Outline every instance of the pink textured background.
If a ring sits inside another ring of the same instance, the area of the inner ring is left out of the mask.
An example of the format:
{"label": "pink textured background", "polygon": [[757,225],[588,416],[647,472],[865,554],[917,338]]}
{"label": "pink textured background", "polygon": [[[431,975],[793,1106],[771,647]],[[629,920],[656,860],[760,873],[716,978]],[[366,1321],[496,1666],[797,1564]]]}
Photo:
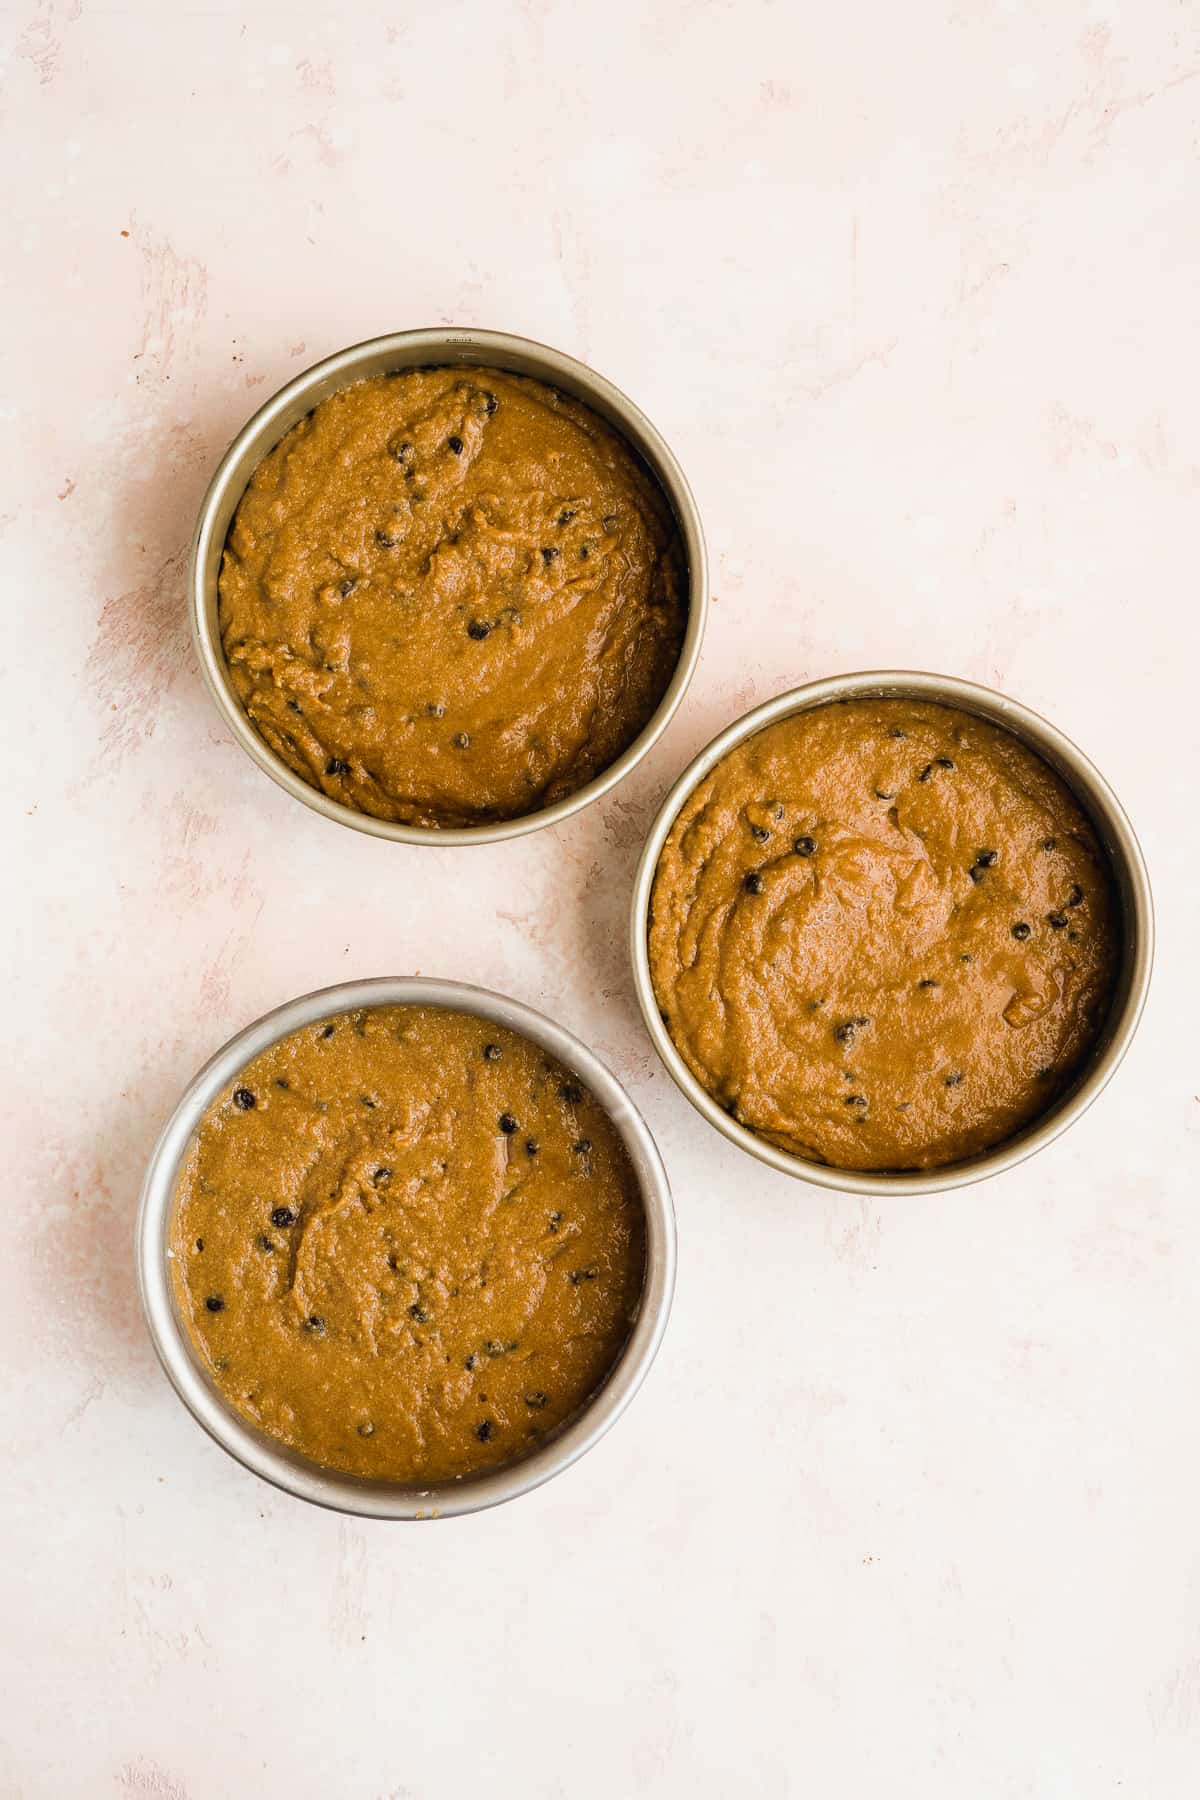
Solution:
{"label": "pink textured background", "polygon": [[[1197,620],[1200,14],[1191,0],[844,0],[833,6],[746,0],[448,0],[434,7],[23,3],[0,13],[5,230],[0,527],[6,630],[3,779],[9,1179],[1,1208],[0,1797],[286,1795],[295,1800],[791,1795],[820,1800],[1192,1800],[1200,1761],[1198,1074]],[[344,976],[417,971],[468,977],[541,1005],[593,1042],[631,1086],[661,1140],[682,1229],[679,1298],[662,1358],[626,1421],[572,1473],[509,1509],[433,1530],[341,1522],[256,1484],[201,1437],[160,1378],[137,1314],[129,1249],[137,1185],[157,1128],[192,1069],[235,1029],[289,995]],[[1054,1148],[1008,1176],[956,1196],[880,1206],[810,1190],[749,1162],[698,1121],[658,1067],[637,1022],[621,937],[632,866],[651,809],[685,759],[736,711],[808,676],[888,663],[941,668],[1003,687],[1061,723],[1110,775],[1143,836],[1160,909],[1159,976],[1139,1041],[1101,1104]],[[525,331],[589,360],[637,397],[681,455],[706,519],[718,603],[687,705],[636,779],[565,827],[493,851],[409,851],[338,830],[286,799],[229,741],[202,691],[184,629],[183,552],[208,471],[251,409],[323,353],[379,331],[445,321]]]}

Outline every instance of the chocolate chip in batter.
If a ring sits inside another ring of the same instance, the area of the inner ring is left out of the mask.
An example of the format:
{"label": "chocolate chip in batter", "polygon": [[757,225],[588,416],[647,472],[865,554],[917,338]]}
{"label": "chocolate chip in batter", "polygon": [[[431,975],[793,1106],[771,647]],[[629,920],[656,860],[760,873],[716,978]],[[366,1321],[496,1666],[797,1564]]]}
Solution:
{"label": "chocolate chip in batter", "polygon": [[945,1085],[948,1087],[954,1087],[962,1083],[963,1077],[961,1072],[956,1071],[949,1074],[945,1077]]}
{"label": "chocolate chip in batter", "polygon": [[588,1156],[591,1152],[593,1147],[591,1139],[585,1137],[578,1140],[572,1146],[573,1153],[583,1156]]}
{"label": "chocolate chip in batter", "polygon": [[572,1082],[565,1082],[559,1086],[558,1094],[560,1098],[570,1105],[579,1105],[583,1099],[583,1091],[579,1084]]}
{"label": "chocolate chip in batter", "polygon": [[265,1234],[260,1234],[256,1240],[257,1245],[259,1249],[266,1253],[273,1253],[276,1247],[273,1241]]}
{"label": "chocolate chip in batter", "polygon": [[763,876],[755,870],[744,876],[743,884],[744,890],[753,895],[762,894],[765,885]]}
{"label": "chocolate chip in batter", "polygon": [[935,978],[926,977],[919,980],[917,984],[918,989],[931,989],[936,988],[939,984]]}
{"label": "chocolate chip in batter", "polygon": [[462,454],[464,449],[464,444],[462,439],[458,436],[452,434],[447,441],[448,448],[457,456]]}
{"label": "chocolate chip in batter", "polygon": [[252,1091],[244,1087],[240,1087],[234,1090],[233,1103],[239,1109],[245,1111],[254,1109],[257,1103],[256,1097]]}
{"label": "chocolate chip in batter", "polygon": [[488,1043],[483,1048],[483,1056],[486,1061],[491,1062],[499,1061],[502,1056],[502,1049],[500,1045],[493,1043]]}
{"label": "chocolate chip in batter", "polygon": [[409,1316],[417,1323],[424,1324],[430,1323],[430,1316],[419,1302],[415,1302],[408,1307]]}
{"label": "chocolate chip in batter", "polygon": [[493,1422],[489,1420],[484,1420],[475,1427],[475,1435],[479,1442],[486,1443],[491,1440],[494,1430]]}
{"label": "chocolate chip in batter", "polygon": [[470,736],[465,732],[459,732],[453,739],[454,747],[464,750],[470,747]]}
{"label": "chocolate chip in batter", "polygon": [[812,836],[805,834],[795,838],[793,847],[796,854],[802,857],[811,857],[817,849],[816,841]]}
{"label": "chocolate chip in batter", "polygon": [[1052,911],[1046,915],[1046,921],[1053,929],[1057,930],[1066,929],[1068,922],[1065,913],[1058,911]]}
{"label": "chocolate chip in batter", "polygon": [[295,1223],[296,1214],[290,1207],[282,1205],[273,1209],[270,1215],[272,1224],[281,1229],[289,1227]]}
{"label": "chocolate chip in batter", "polygon": [[350,766],[346,761],[340,758],[335,757],[328,759],[325,769],[326,775],[342,777],[350,774]]}
{"label": "chocolate chip in batter", "polygon": [[594,1266],[569,1272],[569,1280],[573,1286],[578,1286],[584,1282],[597,1279],[598,1271]]}
{"label": "chocolate chip in batter", "polygon": [[841,1022],[834,1029],[834,1038],[843,1045],[852,1042],[857,1031],[870,1023],[869,1017],[861,1015]]}
{"label": "chocolate chip in batter", "polygon": [[749,828],[752,836],[755,841],[760,844],[764,844],[769,841],[771,834],[768,828],[754,823],[751,823]]}
{"label": "chocolate chip in batter", "polygon": [[1025,941],[1029,939],[1031,935],[1031,926],[1027,923],[1022,921],[1012,925],[1012,936],[1018,941]]}
{"label": "chocolate chip in batter", "polygon": [[472,1353],[465,1359],[464,1368],[469,1372],[473,1372],[478,1366],[479,1359],[477,1353]]}
{"label": "chocolate chip in batter", "polygon": [[498,1124],[499,1130],[506,1135],[515,1134],[519,1129],[519,1122],[511,1112],[506,1112],[499,1116]]}
{"label": "chocolate chip in batter", "polygon": [[480,619],[472,619],[467,626],[467,635],[474,640],[481,641],[489,636],[492,628],[487,621]]}
{"label": "chocolate chip in batter", "polygon": [[1066,900],[1066,906],[1069,908],[1075,908],[1082,904],[1084,896],[1082,888],[1077,884],[1073,884]]}
{"label": "chocolate chip in batter", "polygon": [[940,768],[947,770],[953,770],[956,766],[953,760],[944,756],[935,759],[935,765]]}
{"label": "chocolate chip in batter", "polygon": [[374,1434],[376,1428],[372,1421],[367,1420],[359,1423],[356,1429],[359,1436],[364,1439],[369,1438]]}
{"label": "chocolate chip in batter", "polygon": [[305,1322],[306,1328],[315,1333],[322,1333],[325,1329],[325,1321],[323,1317],[314,1313],[309,1315]]}
{"label": "chocolate chip in batter", "polygon": [[561,1211],[554,1211],[549,1214],[548,1228],[551,1234],[557,1233],[563,1216]]}
{"label": "chocolate chip in batter", "polygon": [[203,1252],[204,1248],[204,1241],[203,1237],[198,1237],[195,1241],[195,1248],[197,1252]]}
{"label": "chocolate chip in batter", "polygon": [[854,1094],[844,1097],[843,1104],[856,1107],[867,1107],[867,1100],[865,1096]]}
{"label": "chocolate chip in batter", "polygon": [[541,548],[541,554],[544,562],[548,564],[560,556],[560,551],[558,547],[554,546],[546,546]]}
{"label": "chocolate chip in batter", "polygon": [[1057,847],[1057,842],[1053,835],[1042,840],[1041,848],[1046,852],[1053,852]]}
{"label": "chocolate chip in batter", "polygon": [[589,548],[586,544],[580,547],[579,554],[580,559],[587,560],[591,554]]}
{"label": "chocolate chip in batter", "polygon": [[532,1409],[539,1410],[545,1407],[549,1403],[547,1394],[539,1390],[524,1395],[525,1404]]}
{"label": "chocolate chip in batter", "polygon": [[376,530],[375,541],[381,548],[395,548],[400,544],[401,538],[380,528]]}
{"label": "chocolate chip in batter", "polygon": [[557,522],[560,526],[564,526],[576,517],[576,509],[564,509],[560,514]]}
{"label": "chocolate chip in batter", "polygon": [[535,1138],[531,1137],[526,1139],[525,1146],[526,1153],[531,1157],[535,1157],[539,1154],[540,1148],[539,1141]]}
{"label": "chocolate chip in batter", "polygon": [[224,1310],[225,1303],[223,1298],[218,1295],[211,1295],[206,1298],[205,1303],[206,1309],[211,1313],[219,1313]]}
{"label": "chocolate chip in batter", "polygon": [[340,583],[339,593],[342,598],[347,598],[351,596],[359,583],[356,578],[347,578]]}
{"label": "chocolate chip in batter", "polygon": [[497,410],[499,402],[496,395],[489,390],[484,390],[484,409],[487,416],[493,416]]}
{"label": "chocolate chip in batter", "polygon": [[893,801],[896,797],[895,791],[888,791],[877,788],[874,789],[875,797],[882,801]]}
{"label": "chocolate chip in batter", "polygon": [[382,1166],[375,1169],[372,1178],[373,1185],[378,1188],[387,1185],[392,1178],[392,1169],[386,1166]]}
{"label": "chocolate chip in batter", "polygon": [[319,1035],[323,1039],[329,1039],[335,1034],[335,1025],[329,1022],[321,1031]]}
{"label": "chocolate chip in batter", "polygon": [[414,456],[414,447],[411,442],[404,441],[397,444],[389,445],[389,454],[397,461],[403,465],[410,465]]}

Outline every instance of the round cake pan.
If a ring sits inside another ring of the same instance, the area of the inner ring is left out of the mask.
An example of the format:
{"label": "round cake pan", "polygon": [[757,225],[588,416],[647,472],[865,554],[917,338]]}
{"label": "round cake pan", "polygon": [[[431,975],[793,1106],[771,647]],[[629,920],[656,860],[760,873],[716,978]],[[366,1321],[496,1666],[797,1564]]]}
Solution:
{"label": "round cake pan", "polygon": [[[593,1446],[623,1412],[647,1374],[663,1338],[673,1294],[677,1253],[674,1215],[666,1171],[648,1127],[619,1082],[587,1048],[562,1027],[515,1000],[463,983],[422,978],[381,978],[336,985],[288,1002],[236,1035],[195,1075],[166,1125],[152,1155],[143,1186],[136,1230],[136,1259],[141,1302],[155,1350],[179,1398],[209,1435],[243,1466],[292,1495],[347,1514],[394,1520],[434,1519],[479,1511],[529,1492],[568,1467]],[[638,1314],[628,1341],[605,1382],[573,1419],[529,1456],[457,1481],[422,1485],[369,1480],[327,1469],[288,1449],[233,1411],[213,1384],[177,1310],[170,1267],[170,1242],[179,1176],[189,1145],[207,1107],[246,1063],[289,1033],[345,1011],[387,1005],[422,1005],[469,1013],[523,1035],[578,1075],[606,1111],[622,1139],[637,1176],[646,1222],[646,1272]]]}
{"label": "round cake pan", "polygon": [[[523,337],[485,330],[437,328],[406,331],[375,338],[332,355],[293,379],[254,414],[225,453],[202,502],[192,544],[189,572],[189,598],[193,637],[204,678],[221,715],[240,745],[275,782],[308,807],[343,825],[398,842],[447,846],[498,842],[561,821],[602,795],[628,774],[659,738],[683,698],[699,657],[708,604],[707,553],[696,504],[681,467],[658,431],[632,401],[603,377],[567,354]],[[487,366],[529,376],[556,387],[585,403],[616,429],[643,459],[669,500],[681,534],[688,565],[688,618],[679,660],[661,702],[639,735],[614,762],[578,791],[548,807],[513,819],[476,826],[440,829],[386,821],[345,806],[304,781],[276,755],[252,725],[231,684],[221,641],[218,613],[218,581],[227,533],[243,492],[258,465],[297,421],[336,391],[362,379],[405,368],[448,364]]]}
{"label": "round cake pan", "polygon": [[[1144,858],[1129,821],[1114,793],[1086,756],[1055,726],[1006,695],[960,679],[923,672],[875,671],[832,677],[783,693],[730,724],[689,765],[672,788],[653,822],[636,872],[631,915],[631,954],[637,995],[647,1029],[671,1077],[696,1108],[732,1142],[777,1170],[821,1186],[858,1194],[924,1194],[963,1186],[1011,1168],[1049,1143],[1084,1113],[1106,1084],[1123,1057],[1141,1017],[1150,979],[1155,938],[1152,899]],[[1028,1127],[978,1157],[927,1170],[890,1173],[850,1170],[807,1160],[779,1148],[733,1119],[697,1080],[674,1045],[659,1010],[650,973],[648,935],[652,890],[660,854],[680,809],[695,787],[733,748],[776,721],[834,701],[887,697],[933,702],[979,716],[1013,733],[1063,778],[1090,819],[1107,854],[1119,898],[1123,940],[1122,962],[1108,1016],[1098,1041],[1070,1088]]]}

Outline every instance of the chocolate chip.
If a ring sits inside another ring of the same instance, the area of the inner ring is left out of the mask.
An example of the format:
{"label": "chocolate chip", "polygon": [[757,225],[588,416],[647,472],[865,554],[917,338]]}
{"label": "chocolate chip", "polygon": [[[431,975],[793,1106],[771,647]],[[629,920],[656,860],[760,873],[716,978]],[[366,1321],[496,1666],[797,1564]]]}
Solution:
{"label": "chocolate chip", "polygon": [[372,1178],[373,1185],[377,1187],[386,1186],[392,1178],[392,1169],[385,1165],[375,1169]]}
{"label": "chocolate chip", "polygon": [[928,782],[932,774],[934,765],[928,762],[921,770],[918,775],[918,781],[922,783]]}
{"label": "chocolate chip", "polygon": [[845,1096],[843,1100],[843,1104],[856,1107],[866,1107],[867,1103],[866,1096],[856,1095]]}
{"label": "chocolate chip", "polygon": [[401,541],[400,537],[387,532],[382,529],[378,529],[375,534],[375,540],[378,545],[385,548],[396,547]]}
{"label": "chocolate chip", "polygon": [[353,594],[358,584],[357,579],[352,578],[348,578],[340,584],[339,591],[341,597],[346,598]]}
{"label": "chocolate chip", "polygon": [[768,842],[771,835],[769,829],[758,824],[750,823],[750,831],[753,838],[758,844],[764,844]]}
{"label": "chocolate chip", "polygon": [[239,1109],[245,1111],[254,1109],[257,1103],[255,1094],[246,1087],[238,1087],[233,1094],[233,1103]]}
{"label": "chocolate chip", "polygon": [[532,1409],[541,1411],[548,1403],[548,1396],[543,1392],[539,1390],[524,1395],[525,1404]]}
{"label": "chocolate chip", "polygon": [[375,1425],[370,1421],[362,1421],[357,1427],[357,1434],[363,1438],[369,1438],[375,1433]]}
{"label": "chocolate chip", "polygon": [[450,435],[447,441],[448,447],[455,456],[463,454],[464,444],[462,439],[456,435]]}
{"label": "chocolate chip", "polygon": [[526,1139],[525,1146],[526,1153],[531,1157],[538,1156],[540,1149],[540,1144],[536,1138],[531,1137]]}
{"label": "chocolate chip", "polygon": [[320,1034],[322,1039],[328,1039],[334,1035],[335,1027],[334,1023],[328,1023],[322,1030]]}
{"label": "chocolate chip", "polygon": [[593,1148],[592,1141],[588,1138],[581,1138],[572,1145],[572,1149],[574,1153],[584,1156],[589,1155]]}
{"label": "chocolate chip", "polygon": [[1060,930],[1067,927],[1068,921],[1065,913],[1058,911],[1052,911],[1046,915],[1046,921],[1054,930]]}
{"label": "chocolate chip", "polygon": [[953,760],[947,757],[943,756],[935,759],[935,765],[940,768],[947,770],[953,770],[956,766]]}
{"label": "chocolate chip", "polygon": [[309,1315],[305,1322],[306,1328],[316,1333],[322,1333],[325,1329],[325,1321],[323,1317],[314,1313]]}
{"label": "chocolate chip", "polygon": [[945,1085],[948,1087],[954,1087],[962,1083],[963,1077],[961,1072],[956,1071],[949,1074],[945,1077]]}
{"label": "chocolate chip", "polygon": [[430,716],[440,719],[444,716],[445,708],[441,703],[433,702],[426,703],[426,713]]}
{"label": "chocolate chip", "polygon": [[805,834],[795,838],[793,847],[796,854],[802,857],[811,857],[815,852],[817,847],[815,839],[809,835]]}
{"label": "chocolate chip", "polygon": [[272,1224],[281,1229],[291,1226],[295,1222],[296,1214],[290,1207],[281,1205],[273,1209],[270,1215]]}
{"label": "chocolate chip", "polygon": [[896,793],[893,791],[887,791],[876,788],[874,791],[875,797],[883,801],[890,801],[896,799]]}
{"label": "chocolate chip", "polygon": [[225,1303],[222,1297],[218,1295],[211,1295],[206,1298],[205,1305],[207,1310],[211,1313],[219,1313],[224,1310]]}
{"label": "chocolate chip", "polygon": [[1057,842],[1053,835],[1042,840],[1041,847],[1045,852],[1053,852],[1057,846]]}
{"label": "chocolate chip", "polygon": [[204,1237],[198,1237],[195,1241],[195,1248],[197,1252],[203,1252],[205,1245]]}
{"label": "chocolate chip", "polygon": [[999,853],[993,849],[980,849],[977,853],[975,861],[977,867],[988,868],[995,866],[999,859]]}
{"label": "chocolate chip", "polygon": [[500,1060],[502,1056],[502,1048],[498,1044],[492,1043],[488,1043],[483,1048],[483,1056],[486,1061],[493,1062]]}
{"label": "chocolate chip", "polygon": [[347,776],[350,772],[350,765],[344,759],[333,757],[328,760],[325,769],[326,776]]}
{"label": "chocolate chip", "polygon": [[470,736],[465,732],[459,732],[453,739],[454,746],[464,750],[468,748],[470,744]]}
{"label": "chocolate chip", "polygon": [[1031,926],[1027,923],[1022,921],[1012,925],[1012,936],[1018,941],[1025,941],[1029,939],[1031,935]]}
{"label": "chocolate chip", "polygon": [[559,1097],[570,1105],[579,1105],[583,1099],[583,1091],[579,1084],[572,1081],[568,1081],[561,1084],[558,1090]]}
{"label": "chocolate chip", "polygon": [[753,895],[762,894],[765,885],[763,876],[755,870],[744,876],[743,884],[744,890]]}
{"label": "chocolate chip", "polygon": [[467,635],[474,640],[480,641],[489,637],[492,627],[488,622],[481,619],[472,619],[467,626]]}
{"label": "chocolate chip", "polygon": [[498,407],[498,401],[496,395],[488,390],[484,390],[485,413],[489,416],[494,415]]}
{"label": "chocolate chip", "polygon": [[542,547],[541,553],[543,560],[547,565],[560,556],[560,550],[554,546]]}
{"label": "chocolate chip", "polygon": [[486,1443],[492,1439],[494,1428],[493,1423],[488,1420],[484,1420],[475,1427],[475,1437],[482,1443]]}
{"label": "chocolate chip", "polygon": [[586,544],[580,547],[579,554],[580,559],[587,560],[590,554],[589,548]]}
{"label": "chocolate chip", "polygon": [[468,1372],[472,1372],[477,1368],[479,1360],[477,1354],[471,1353],[466,1359],[464,1363],[464,1367]]}
{"label": "chocolate chip", "polygon": [[277,1077],[274,1084],[281,1089],[286,1090],[290,1090],[290,1083],[288,1079],[284,1077]]}
{"label": "chocolate chip", "polygon": [[430,1317],[419,1302],[415,1302],[408,1307],[408,1314],[414,1321],[420,1324],[424,1324],[429,1323]]}
{"label": "chocolate chip", "polygon": [[560,514],[557,522],[560,526],[564,526],[574,519],[577,509],[564,509]]}
{"label": "chocolate chip", "polygon": [[923,978],[918,981],[917,986],[920,989],[929,989],[936,988],[939,984],[935,978]]}
{"label": "chocolate chip", "polygon": [[506,1135],[515,1134],[519,1129],[519,1122],[511,1112],[506,1112],[499,1116],[498,1122],[499,1130]]}
{"label": "chocolate chip", "polygon": [[389,446],[389,454],[396,460],[402,464],[410,463],[414,453],[414,447],[408,440],[398,444]]}
{"label": "chocolate chip", "polygon": [[549,1214],[548,1229],[552,1234],[557,1233],[562,1220],[563,1215],[561,1211],[554,1211]]}
{"label": "chocolate chip", "polygon": [[367,1095],[360,1095],[360,1103],[370,1109],[377,1109],[379,1102],[374,1098]]}
{"label": "chocolate chip", "polygon": [[570,1271],[569,1280],[573,1286],[578,1286],[584,1282],[596,1279],[599,1271],[593,1267]]}
{"label": "chocolate chip", "polygon": [[841,1022],[834,1028],[834,1037],[839,1043],[848,1044],[853,1040],[858,1029],[869,1024],[871,1020],[866,1016],[861,1015]]}
{"label": "chocolate chip", "polygon": [[898,726],[893,726],[889,732],[889,736],[894,739],[905,739],[907,735],[906,731],[902,728]]}
{"label": "chocolate chip", "polygon": [[1066,906],[1069,908],[1075,908],[1082,904],[1084,896],[1082,888],[1077,884],[1073,884],[1066,900]]}
{"label": "chocolate chip", "polygon": [[269,1253],[273,1253],[276,1247],[273,1241],[266,1234],[261,1234],[256,1238],[257,1246],[263,1251]]}

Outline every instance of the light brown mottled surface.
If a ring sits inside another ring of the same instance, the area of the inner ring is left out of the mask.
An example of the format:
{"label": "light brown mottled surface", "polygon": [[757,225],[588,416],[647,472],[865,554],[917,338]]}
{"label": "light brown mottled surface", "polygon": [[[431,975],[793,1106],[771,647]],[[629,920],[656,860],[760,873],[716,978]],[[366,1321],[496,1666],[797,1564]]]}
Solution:
{"label": "light brown mottled surface", "polygon": [[930,1166],[959,1161],[998,1143],[1045,1109],[1070,1079],[1102,1025],[1120,948],[1108,868],[1086,818],[1060,780],[1012,735],[959,711],[902,699],[832,703],[773,724],[730,752],[687,799],[664,847],[652,895],[650,942],[654,987],[670,1033],[692,1071],[739,1121],[801,1157],[865,1171]]}
{"label": "light brown mottled surface", "polygon": [[575,1077],[526,1040],[476,1017],[429,1008],[383,1007],[337,1017],[291,1035],[249,1063],[204,1116],[181,1177],[172,1241],[177,1301],[223,1396],[250,1421],[321,1464],[373,1478],[439,1481],[511,1460],[530,1450],[574,1413],[609,1373],[635,1317],[644,1268],[644,1220],[634,1174],[615,1128]]}
{"label": "light brown mottled surface", "polygon": [[486,368],[446,367],[363,380],[330,397],[291,430],[256,470],[231,524],[220,580],[220,628],[233,686],[259,732],[296,774],[342,802],[376,817],[424,826],[463,826],[523,815],[566,797],[603,771],[638,735],[660,700],[678,660],[686,614],[685,565],[679,533],[663,493],[626,443],[591,410],[545,384]]}

